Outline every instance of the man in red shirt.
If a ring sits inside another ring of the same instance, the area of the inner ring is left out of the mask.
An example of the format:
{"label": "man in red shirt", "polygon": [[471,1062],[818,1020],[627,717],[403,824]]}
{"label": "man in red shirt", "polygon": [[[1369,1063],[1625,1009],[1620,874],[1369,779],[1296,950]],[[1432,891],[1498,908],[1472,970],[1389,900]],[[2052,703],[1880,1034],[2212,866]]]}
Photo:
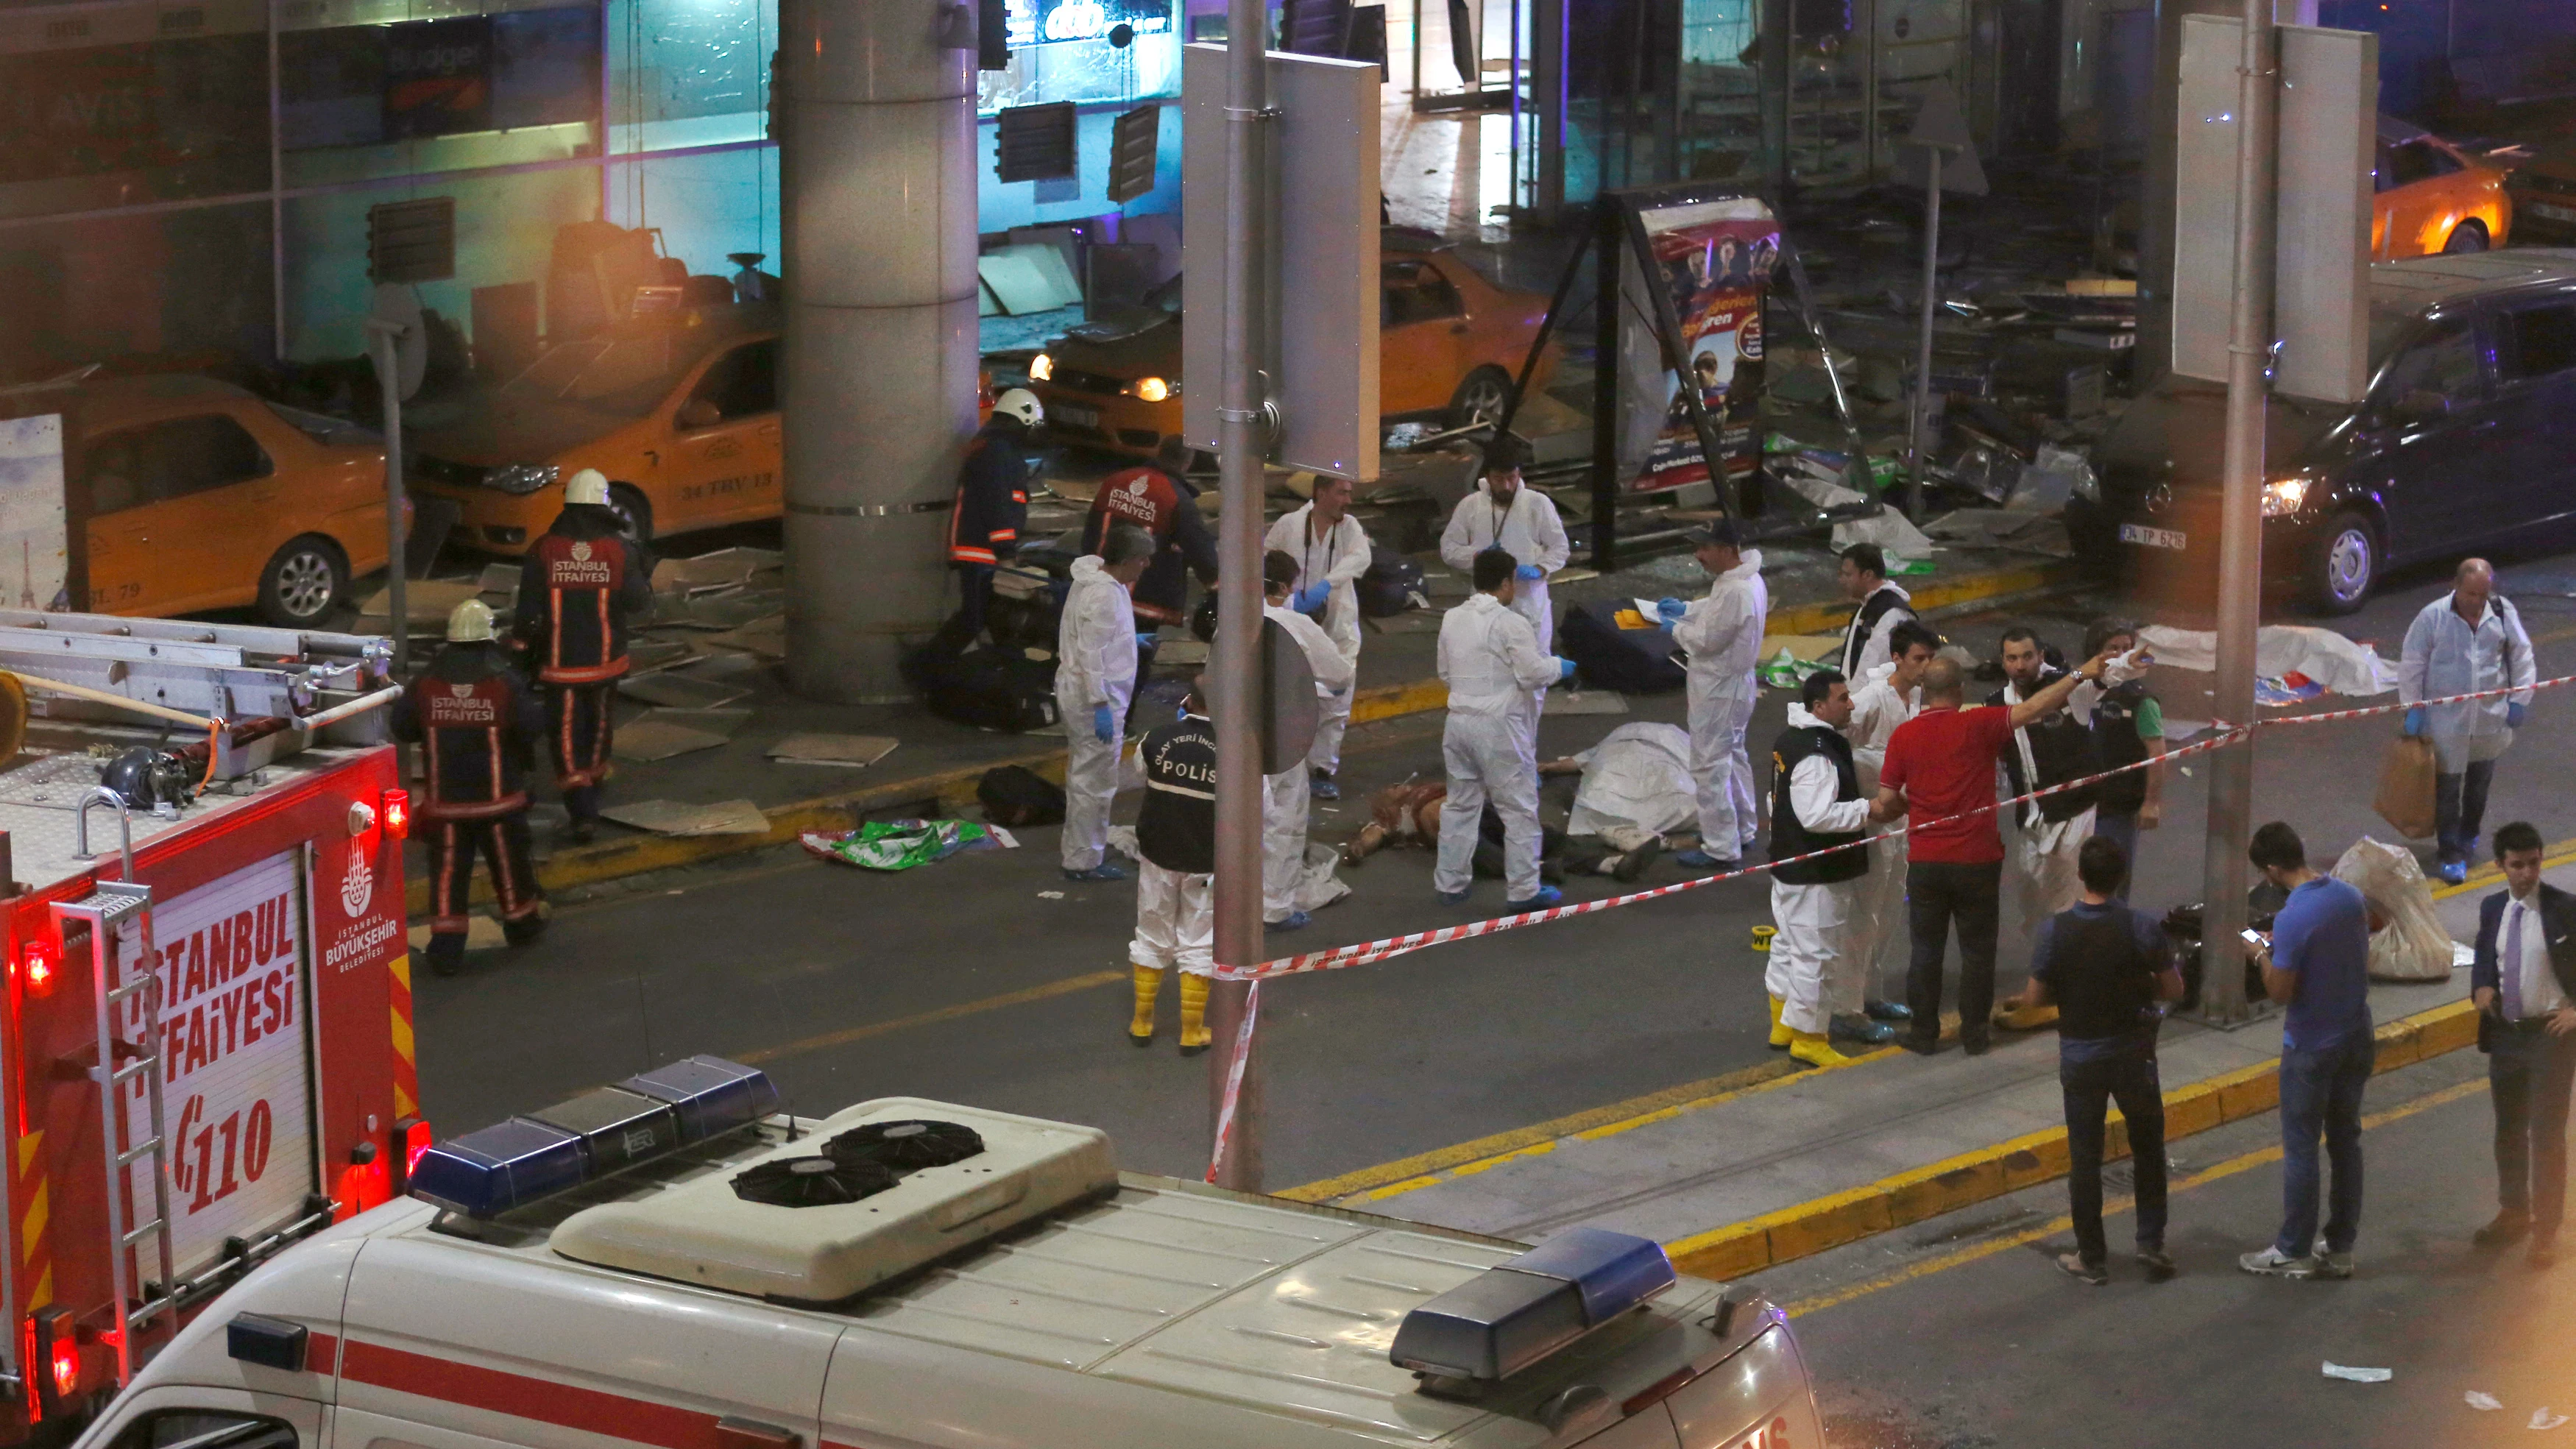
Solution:
{"label": "man in red shirt", "polygon": [[1995,817],[1996,756],[2014,731],[2056,711],[2081,680],[2099,680],[2110,656],[2104,654],[2012,705],[1964,709],[1964,674],[1956,661],[1935,658],[1922,675],[1923,711],[1897,728],[1889,740],[1871,818],[1882,821],[1909,814],[1907,896],[1912,947],[1907,987],[1913,1025],[1903,1045],[1921,1055],[1937,1050],[1943,963],[1951,924],[1956,921],[1962,958],[1959,994],[1962,1048],[1971,1056],[1989,1049],[2003,848]]}

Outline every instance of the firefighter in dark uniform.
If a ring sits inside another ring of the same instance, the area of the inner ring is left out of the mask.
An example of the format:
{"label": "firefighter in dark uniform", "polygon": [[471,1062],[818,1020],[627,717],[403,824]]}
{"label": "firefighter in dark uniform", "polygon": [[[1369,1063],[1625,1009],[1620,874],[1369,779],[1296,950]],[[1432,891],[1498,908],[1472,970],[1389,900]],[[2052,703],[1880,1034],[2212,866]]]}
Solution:
{"label": "firefighter in dark uniform", "polygon": [[451,975],[460,967],[467,939],[469,898],[475,855],[483,854],[506,937],[514,946],[534,940],[544,928],[543,898],[531,863],[526,778],[545,719],[540,704],[497,647],[491,609],[478,600],[467,600],[450,613],[446,646],[395,704],[393,724],[398,738],[422,743],[428,790],[418,809],[430,855],[432,933],[426,956],[432,971]]}
{"label": "firefighter in dark uniform", "polygon": [[591,840],[599,813],[599,786],[606,776],[613,741],[611,707],[616,682],[628,671],[627,632],[629,616],[651,605],[650,564],[641,546],[625,536],[619,516],[607,506],[607,482],[597,470],[583,469],[567,481],[563,511],[527,552],[520,579],[514,633],[531,658],[535,677],[545,694],[547,731],[573,840]]}
{"label": "firefighter in dark uniform", "polygon": [[950,565],[959,577],[961,600],[958,612],[939,630],[934,641],[954,655],[972,647],[983,629],[995,569],[1015,558],[1027,512],[1029,473],[1025,452],[1030,435],[1043,419],[1043,407],[1034,392],[1014,387],[998,396],[991,417],[969,443],[961,464],[947,547]]}
{"label": "firefighter in dark uniform", "polygon": [[1171,438],[1158,455],[1157,464],[1126,469],[1109,475],[1102,483],[1084,524],[1083,553],[1099,554],[1112,525],[1128,521],[1144,529],[1155,542],[1155,552],[1146,570],[1130,591],[1141,651],[1140,666],[1150,666],[1154,637],[1161,626],[1187,624],[1188,575],[1195,573],[1204,587],[1213,587],[1218,578],[1217,546],[1184,475],[1190,449],[1179,438]]}

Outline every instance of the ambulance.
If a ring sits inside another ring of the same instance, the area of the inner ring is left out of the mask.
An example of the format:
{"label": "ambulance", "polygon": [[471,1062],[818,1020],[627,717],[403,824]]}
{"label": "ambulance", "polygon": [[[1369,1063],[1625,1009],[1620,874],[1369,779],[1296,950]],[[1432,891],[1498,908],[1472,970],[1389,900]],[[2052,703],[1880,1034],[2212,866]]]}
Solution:
{"label": "ambulance", "polygon": [[32,611],[0,611],[0,1111],[9,1147],[0,1182],[0,1298],[12,1329],[0,1337],[0,1442],[67,1442],[140,1363],[227,1286],[295,1242],[388,1199],[396,1146],[419,1138],[409,1026],[402,851],[409,806],[386,735],[391,686],[385,640],[355,635]]}
{"label": "ambulance", "polygon": [[1819,1417],[1785,1315],[1755,1294],[1677,1276],[1653,1241],[1579,1228],[1531,1248],[1469,1234],[1118,1170],[1109,1138],[1090,1128],[911,1098],[875,1099],[818,1120],[785,1115],[760,1071],[697,1056],[410,1154],[397,1164],[408,1196],[318,1233],[252,1273],[178,1335],[80,1442],[80,1449],[996,1449],[1547,1449],[1820,1449]]}

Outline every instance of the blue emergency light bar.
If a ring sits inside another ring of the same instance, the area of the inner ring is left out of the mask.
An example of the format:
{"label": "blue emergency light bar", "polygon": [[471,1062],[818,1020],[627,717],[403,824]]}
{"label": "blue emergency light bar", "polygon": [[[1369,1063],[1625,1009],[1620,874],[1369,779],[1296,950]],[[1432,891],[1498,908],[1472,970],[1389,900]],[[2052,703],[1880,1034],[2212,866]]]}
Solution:
{"label": "blue emergency light bar", "polygon": [[1547,1357],[1611,1319],[1664,1291],[1678,1280],[1661,1245],[1652,1240],[1594,1228],[1574,1228],[1416,1307],[1401,1322],[1390,1350],[1390,1360],[1400,1367],[1444,1378],[1485,1381],[1501,1379]]}
{"label": "blue emergency light bar", "polygon": [[477,1218],[496,1216],[695,1143],[754,1124],[778,1109],[780,1094],[762,1071],[710,1056],[696,1056],[427,1148],[409,1173],[409,1193],[443,1208]]}

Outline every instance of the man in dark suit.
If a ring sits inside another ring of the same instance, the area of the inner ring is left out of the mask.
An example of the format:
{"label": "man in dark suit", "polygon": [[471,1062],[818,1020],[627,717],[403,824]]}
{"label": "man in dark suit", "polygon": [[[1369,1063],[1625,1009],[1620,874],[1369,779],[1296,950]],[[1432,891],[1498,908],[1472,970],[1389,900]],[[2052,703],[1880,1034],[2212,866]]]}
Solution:
{"label": "man in dark suit", "polygon": [[2571,1083],[2576,1083],[2576,897],[2542,882],[2543,840],[2534,825],[2517,821],[2495,831],[2494,848],[2509,889],[2482,900],[2472,979],[2472,998],[2479,1012],[2479,1046],[2488,1053],[2501,1212],[2473,1236],[2480,1247],[2500,1248],[2528,1236],[2530,1266],[2543,1269],[2555,1261],[2554,1241],[2563,1215]]}

